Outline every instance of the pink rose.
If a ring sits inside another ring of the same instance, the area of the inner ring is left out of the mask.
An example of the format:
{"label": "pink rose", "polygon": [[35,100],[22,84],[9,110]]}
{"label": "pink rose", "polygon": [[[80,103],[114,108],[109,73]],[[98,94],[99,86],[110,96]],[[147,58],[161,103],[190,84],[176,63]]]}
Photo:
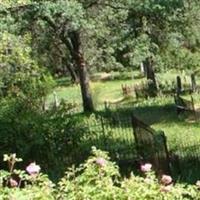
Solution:
{"label": "pink rose", "polygon": [[106,160],[105,159],[100,157],[101,158],[97,158],[96,160],[96,164],[100,166],[101,167],[105,167],[106,165]]}
{"label": "pink rose", "polygon": [[18,182],[12,178],[10,178],[9,183],[10,181],[10,186],[13,187],[17,187],[18,186]]}
{"label": "pink rose", "polygon": [[165,186],[161,186],[160,191],[163,192],[170,192],[171,188],[172,190],[172,185],[169,185]]}
{"label": "pink rose", "polygon": [[35,162],[32,162],[34,163],[30,163],[26,168],[26,170],[30,175],[34,175],[39,173],[41,168],[40,167],[38,164],[37,166]]}
{"label": "pink rose", "polygon": [[142,165],[141,164],[140,170],[141,168],[141,171],[145,173],[151,171],[152,165],[153,164],[147,163]]}
{"label": "pink rose", "polygon": [[172,179],[171,176],[166,175],[162,175],[161,182],[163,185],[168,185],[172,183]]}

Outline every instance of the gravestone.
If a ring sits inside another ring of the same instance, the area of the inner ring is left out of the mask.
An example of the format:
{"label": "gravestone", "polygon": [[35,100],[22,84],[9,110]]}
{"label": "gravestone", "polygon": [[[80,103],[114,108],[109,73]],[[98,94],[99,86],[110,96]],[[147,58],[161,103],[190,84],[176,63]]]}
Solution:
{"label": "gravestone", "polygon": [[153,67],[153,61],[152,57],[148,57],[148,59],[147,57],[144,63],[146,70],[147,79],[148,83],[148,92],[150,97],[154,97],[157,96],[157,86],[156,82],[155,75]]}

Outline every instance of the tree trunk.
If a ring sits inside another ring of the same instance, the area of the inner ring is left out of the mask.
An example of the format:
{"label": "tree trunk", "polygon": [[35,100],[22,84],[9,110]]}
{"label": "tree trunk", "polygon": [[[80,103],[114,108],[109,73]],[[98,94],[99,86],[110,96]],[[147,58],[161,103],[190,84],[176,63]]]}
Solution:
{"label": "tree trunk", "polygon": [[94,111],[94,107],[90,90],[88,74],[87,75],[87,70],[83,54],[81,48],[80,32],[75,31],[71,33],[71,41],[73,46],[74,52],[74,56],[78,71],[79,75],[80,84],[82,97],[84,112],[90,112]]}
{"label": "tree trunk", "polygon": [[149,96],[153,97],[157,96],[157,86],[156,82],[155,75],[152,64],[153,60],[152,62],[152,58],[148,57],[149,58],[146,58],[145,62],[145,66],[146,70],[147,80],[149,81],[148,84]]}

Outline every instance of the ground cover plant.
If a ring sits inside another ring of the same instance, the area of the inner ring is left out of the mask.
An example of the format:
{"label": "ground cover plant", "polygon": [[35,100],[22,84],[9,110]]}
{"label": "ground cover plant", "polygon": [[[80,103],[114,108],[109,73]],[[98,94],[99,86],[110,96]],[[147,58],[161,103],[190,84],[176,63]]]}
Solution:
{"label": "ground cover plant", "polygon": [[17,170],[15,165],[23,160],[17,158],[16,154],[4,155],[4,161],[8,163],[9,171],[3,170],[0,171],[0,195],[1,199],[17,199],[21,200],[25,199],[30,200],[42,199],[40,200],[51,199],[60,199],[64,200],[83,199],[83,200],[90,199],[98,200],[107,199],[112,199],[129,200],[127,199],[139,200],[174,199],[180,200],[183,199],[200,199],[199,186],[199,181],[197,181],[196,185],[189,185],[177,183],[168,175],[164,174],[159,178],[156,177],[152,169],[152,165],[149,163],[142,163],[139,170],[141,175],[137,176],[132,173],[129,178],[121,178],[118,167],[115,163],[111,162],[107,154],[93,147],[92,154],[85,162],[78,167],[67,170],[65,175],[56,185],[51,182],[46,175],[41,173],[42,170],[39,165],[35,163],[31,163],[23,170]]}

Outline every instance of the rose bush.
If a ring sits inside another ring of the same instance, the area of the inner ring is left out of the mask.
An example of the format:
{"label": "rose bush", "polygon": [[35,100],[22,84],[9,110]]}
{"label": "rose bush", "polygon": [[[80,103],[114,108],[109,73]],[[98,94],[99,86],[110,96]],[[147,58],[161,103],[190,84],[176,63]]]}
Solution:
{"label": "rose bush", "polygon": [[53,184],[48,178],[48,177],[40,172],[40,166],[33,162],[28,165],[25,170],[16,170],[15,167],[16,162],[21,162],[21,159],[17,159],[15,154],[7,155],[4,156],[4,161],[8,162],[9,169],[8,171],[0,170],[0,199],[5,200],[52,200],[110,200],[188,200],[200,200],[199,181],[197,181],[196,185],[189,185],[177,183],[175,184],[172,178],[168,175],[163,175],[158,181],[153,171],[149,171],[152,167],[150,163],[144,164],[141,167],[143,176],[136,176],[133,174],[128,178],[121,178],[118,167],[115,163],[111,162],[107,154],[107,153],[101,151],[93,148],[92,153],[93,155],[83,164],[76,168],[75,167],[69,168],[65,175],[57,184]]}

